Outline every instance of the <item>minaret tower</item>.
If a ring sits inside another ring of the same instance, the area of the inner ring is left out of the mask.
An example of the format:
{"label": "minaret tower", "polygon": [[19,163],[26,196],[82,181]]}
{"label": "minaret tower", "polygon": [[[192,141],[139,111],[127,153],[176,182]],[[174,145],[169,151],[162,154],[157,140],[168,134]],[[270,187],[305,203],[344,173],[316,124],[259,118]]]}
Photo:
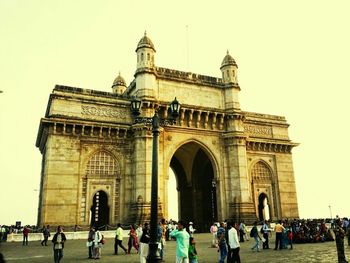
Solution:
{"label": "minaret tower", "polygon": [[222,81],[224,85],[225,89],[225,109],[230,111],[235,110],[240,110],[240,106],[239,101],[238,94],[240,90],[237,79],[237,71],[238,67],[235,61],[228,51],[222,62],[220,69],[222,73]]}
{"label": "minaret tower", "polygon": [[228,50],[227,49],[227,53],[223,60],[220,68],[222,73],[222,77],[223,83],[231,83],[238,84],[237,77],[237,71],[238,67],[235,61],[231,55],[230,55]]}
{"label": "minaret tower", "polygon": [[137,57],[137,70],[143,68],[153,68],[155,64],[154,61],[154,56],[156,51],[152,42],[147,36],[146,31],[145,31],[144,35],[139,42],[136,49]]}
{"label": "minaret tower", "polygon": [[125,91],[127,87],[126,88],[126,83],[124,79],[119,72],[118,76],[115,79],[112,85],[113,94],[114,93],[115,93],[119,95],[122,95]]}

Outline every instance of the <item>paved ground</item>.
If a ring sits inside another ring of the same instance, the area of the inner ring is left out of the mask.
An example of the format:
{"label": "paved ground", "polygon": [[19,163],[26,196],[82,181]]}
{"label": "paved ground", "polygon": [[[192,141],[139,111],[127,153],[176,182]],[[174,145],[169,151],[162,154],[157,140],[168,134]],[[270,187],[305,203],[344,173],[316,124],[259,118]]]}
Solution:
{"label": "paved ground", "polygon": [[[295,244],[293,250],[286,250],[276,251],[272,249],[266,250],[259,252],[252,252],[250,248],[253,244],[253,240],[247,242],[241,243],[241,250],[240,254],[242,263],[250,262],[269,263],[288,263],[293,262],[297,263],[304,262],[322,262],[326,263],[337,262],[337,258],[335,242],[331,242],[312,244]],[[38,241],[28,243],[30,245],[22,247],[22,243],[0,243],[0,251],[5,257],[6,262],[25,262],[42,263],[53,262],[52,250],[52,246],[42,247]],[[61,262],[63,263],[86,262],[92,261],[87,258],[87,249],[84,240],[72,240],[67,242],[64,252],[64,257]],[[197,244],[197,248],[199,255],[198,263],[213,263],[218,262],[218,254],[216,248],[210,248],[210,234],[197,234],[195,237]],[[98,262],[120,262],[124,263],[129,262],[140,262],[137,254],[134,249],[132,255],[113,255],[113,239],[107,239],[107,243],[102,249],[102,257]],[[175,262],[175,247],[176,245],[174,241],[167,242],[166,251],[165,262]],[[346,246],[345,249],[347,255],[347,259],[350,259],[350,248]],[[126,238],[122,244],[126,245]]]}

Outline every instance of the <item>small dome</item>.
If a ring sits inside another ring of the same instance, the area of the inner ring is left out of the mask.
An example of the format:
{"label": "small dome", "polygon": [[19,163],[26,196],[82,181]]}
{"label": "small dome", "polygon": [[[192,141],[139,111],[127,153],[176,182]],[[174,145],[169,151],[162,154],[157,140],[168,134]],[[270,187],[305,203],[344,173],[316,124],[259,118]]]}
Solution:
{"label": "small dome", "polygon": [[234,59],[229,53],[229,51],[227,51],[227,53],[222,62],[220,69],[226,66],[231,65],[238,67]]}
{"label": "small dome", "polygon": [[154,45],[153,44],[151,40],[147,36],[145,31],[143,38],[142,37],[140,41],[139,42],[137,46],[136,51],[136,53],[139,48],[144,48],[144,47],[153,49],[155,51]]}
{"label": "small dome", "polygon": [[124,79],[120,74],[120,71],[117,77],[116,77],[113,83],[112,87],[115,86],[126,86],[126,83]]}

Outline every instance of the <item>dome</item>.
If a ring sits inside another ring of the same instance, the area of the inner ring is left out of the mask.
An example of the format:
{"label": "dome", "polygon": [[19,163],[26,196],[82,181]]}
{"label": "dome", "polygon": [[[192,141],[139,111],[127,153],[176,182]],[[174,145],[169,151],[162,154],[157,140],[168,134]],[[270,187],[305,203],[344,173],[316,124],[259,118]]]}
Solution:
{"label": "dome", "polygon": [[115,86],[126,86],[126,83],[124,79],[120,74],[120,71],[117,77],[116,77],[113,83],[112,87]]}
{"label": "dome", "polygon": [[229,51],[227,51],[227,53],[222,62],[220,69],[226,66],[232,65],[238,67],[234,59],[229,53]]}
{"label": "dome", "polygon": [[154,50],[155,51],[154,45],[153,44],[151,40],[147,36],[145,31],[144,35],[139,42],[137,46],[136,51],[136,53],[139,48],[150,48]]}

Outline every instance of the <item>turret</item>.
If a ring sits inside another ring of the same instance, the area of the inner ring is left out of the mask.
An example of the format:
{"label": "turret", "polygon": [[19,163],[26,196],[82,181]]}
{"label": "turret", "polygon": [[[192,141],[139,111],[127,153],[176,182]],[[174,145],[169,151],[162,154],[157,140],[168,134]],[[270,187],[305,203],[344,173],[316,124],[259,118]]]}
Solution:
{"label": "turret", "polygon": [[137,57],[137,69],[144,68],[153,68],[155,64],[154,63],[154,56],[156,51],[152,42],[147,36],[146,32],[145,32],[143,37],[139,42],[136,49]]}
{"label": "turret", "polygon": [[220,68],[222,73],[222,77],[223,83],[232,83],[236,84],[238,83],[237,78],[237,71],[238,67],[235,61],[231,55],[230,56],[229,51],[227,51],[227,53],[223,60]]}
{"label": "turret", "polygon": [[112,85],[113,93],[118,93],[116,94],[122,95],[126,89],[127,87],[126,88],[126,83],[124,79],[120,74],[120,71],[118,75],[115,79]]}

